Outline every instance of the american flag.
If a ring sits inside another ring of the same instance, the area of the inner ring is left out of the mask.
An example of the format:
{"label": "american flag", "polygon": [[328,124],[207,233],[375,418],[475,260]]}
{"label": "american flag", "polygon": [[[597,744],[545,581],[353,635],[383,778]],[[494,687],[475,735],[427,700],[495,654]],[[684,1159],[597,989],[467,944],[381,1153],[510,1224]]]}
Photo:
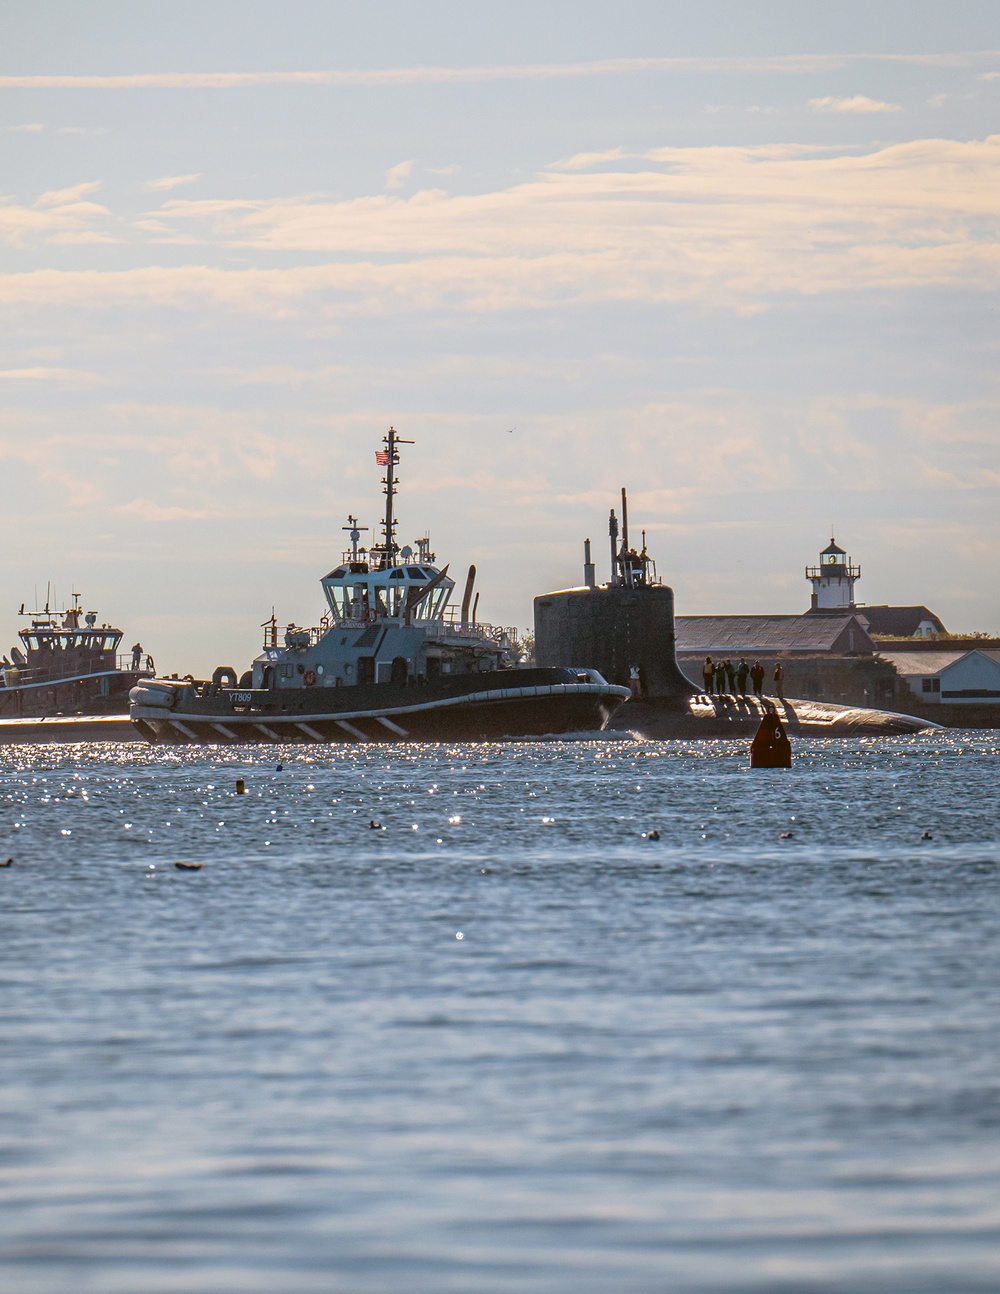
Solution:
{"label": "american flag", "polygon": [[377,464],[381,466],[388,466],[390,460],[388,451],[376,451],[375,455]]}

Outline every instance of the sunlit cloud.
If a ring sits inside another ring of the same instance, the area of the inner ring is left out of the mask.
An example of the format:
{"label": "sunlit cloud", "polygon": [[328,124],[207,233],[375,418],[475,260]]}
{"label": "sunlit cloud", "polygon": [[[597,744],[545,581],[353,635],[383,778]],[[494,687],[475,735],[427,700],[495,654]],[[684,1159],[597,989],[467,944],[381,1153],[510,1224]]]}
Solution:
{"label": "sunlit cloud", "polygon": [[144,498],[137,498],[127,503],[114,506],[113,510],[116,514],[136,517],[143,521],[161,522],[183,520],[198,520],[222,514],[204,509],[197,509],[174,505],[166,505]]}
{"label": "sunlit cloud", "polygon": [[22,368],[0,369],[0,382],[54,383],[78,385],[108,385],[109,379],[105,376],[97,373],[69,368],[38,366]]}
{"label": "sunlit cloud", "polygon": [[[186,308],[206,304],[270,315],[306,308],[342,316],[398,310],[494,311],[603,301],[690,302],[741,313],[762,309],[781,296],[939,285],[996,286],[1000,275],[1000,249],[989,232],[1000,213],[1000,135],[980,141],[917,140],[873,150],[795,145],[654,148],[639,156],[615,149],[578,154],[517,185],[477,194],[425,188],[405,198],[394,191],[339,201],[310,195],[267,199],[167,198],[158,209],[128,223],[85,197],[100,186],[96,181],[45,193],[30,207],[0,204],[0,238],[17,247],[32,239],[59,245],[129,241],[201,248],[200,259],[257,252],[308,256],[309,264],[231,268],[209,263],[102,270],[39,269],[0,277],[0,300],[10,303],[105,305],[130,301]],[[412,171],[409,160],[389,169],[386,183],[401,184]]]}
{"label": "sunlit cloud", "polygon": [[274,72],[140,73],[121,75],[0,75],[0,88],[47,89],[221,89],[291,85],[365,86],[477,82],[624,75],[648,72],[676,72],[768,75],[778,73],[797,75],[835,70],[858,64],[879,63],[958,68],[993,62],[1000,56],[1000,51],[986,50],[931,54],[831,54],[764,56],[679,57],[659,56],[605,59],[567,63],[516,64],[466,67],[426,66],[375,69],[307,70]]}
{"label": "sunlit cloud", "polygon": [[828,96],[809,100],[809,106],[815,110],[825,112],[854,114],[889,113],[901,112],[901,105],[872,99],[862,94],[847,98]]}
{"label": "sunlit cloud", "polygon": [[63,205],[78,202],[80,198],[101,188],[101,181],[82,183],[69,188],[44,192],[37,198],[34,205],[40,207]]}
{"label": "sunlit cloud", "polygon": [[[1000,213],[1000,135],[981,141],[919,140],[868,151],[788,145],[652,149],[622,170],[620,150],[581,154],[521,184],[487,193],[452,195],[440,189],[421,190],[407,198],[390,193],[339,201],[313,197],[266,199],[171,199],[129,227],[152,244],[200,246],[209,255],[235,250],[328,255],[327,263],[234,270],[206,264],[97,272],[42,270],[0,278],[0,298],[9,301],[136,301],[179,306],[207,302],[247,311],[280,312],[326,296],[336,314],[379,313],[387,309],[497,310],[556,306],[571,301],[691,301],[742,312],[761,308],[784,292],[799,295],[938,284],[996,285],[1000,252],[987,227]],[[72,203],[42,211],[0,206],[0,227],[13,236],[113,235],[102,208]]]}
{"label": "sunlit cloud", "polygon": [[410,177],[414,164],[413,160],[405,160],[388,169],[385,173],[385,187],[390,190],[401,188]]}
{"label": "sunlit cloud", "polygon": [[162,191],[171,190],[178,187],[194,183],[203,177],[201,172],[187,174],[161,177],[157,179],[146,181],[142,186],[145,190],[154,191]]}
{"label": "sunlit cloud", "polygon": [[624,159],[628,155],[623,147],[618,147],[613,149],[604,151],[579,153],[568,158],[551,163],[549,169],[563,171],[572,171],[589,169],[600,164]]}
{"label": "sunlit cloud", "polygon": [[11,125],[0,128],[3,133],[38,133],[44,131],[45,127],[42,123],[24,123],[26,124]]}
{"label": "sunlit cloud", "polygon": [[14,247],[22,247],[33,241],[50,241],[63,240],[72,235],[76,241],[106,241],[111,235],[106,231],[92,228],[95,223],[105,223],[110,213],[100,204],[77,202],[28,207],[14,203],[0,204],[0,241]]}

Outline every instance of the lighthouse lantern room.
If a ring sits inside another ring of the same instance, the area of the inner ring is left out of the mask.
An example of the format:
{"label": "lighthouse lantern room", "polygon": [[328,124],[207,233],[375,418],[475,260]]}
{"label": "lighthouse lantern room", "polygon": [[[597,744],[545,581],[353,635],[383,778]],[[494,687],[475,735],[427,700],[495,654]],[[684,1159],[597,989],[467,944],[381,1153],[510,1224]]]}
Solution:
{"label": "lighthouse lantern room", "polygon": [[812,583],[811,611],[815,612],[855,610],[854,583],[861,575],[861,568],[852,564],[846,552],[831,538],[830,544],[820,553],[820,565],[806,567],[805,576]]}

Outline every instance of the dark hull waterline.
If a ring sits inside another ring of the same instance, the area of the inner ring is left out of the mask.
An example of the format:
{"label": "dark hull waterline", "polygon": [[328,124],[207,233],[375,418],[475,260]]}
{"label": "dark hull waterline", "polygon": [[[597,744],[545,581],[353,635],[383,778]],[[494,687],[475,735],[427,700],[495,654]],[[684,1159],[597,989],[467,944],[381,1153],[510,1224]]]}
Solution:
{"label": "dark hull waterline", "polygon": [[557,684],[517,688],[489,688],[463,695],[362,709],[300,710],[289,713],[233,713],[223,698],[208,698],[201,704],[190,704],[169,710],[152,706],[132,706],[133,723],[148,741],[165,744],[237,744],[332,743],[497,741],[603,728],[614,709],[621,703],[623,690],[600,684]]}

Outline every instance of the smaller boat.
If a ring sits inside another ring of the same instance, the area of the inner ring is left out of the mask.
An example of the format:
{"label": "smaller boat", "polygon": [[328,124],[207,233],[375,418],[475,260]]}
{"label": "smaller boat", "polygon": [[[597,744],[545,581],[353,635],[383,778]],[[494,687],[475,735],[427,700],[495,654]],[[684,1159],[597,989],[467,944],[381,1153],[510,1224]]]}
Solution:
{"label": "smaller boat", "polygon": [[472,596],[476,568],[470,567],[460,611],[449,603],[455,584],[445,567],[439,568],[426,535],[412,546],[397,544],[394,508],[400,445],[405,444],[391,427],[375,460],[386,471],[381,481],[386,501],[381,543],[360,547],[362,531],[353,515],[347,519],[351,548],[321,582],[328,607],[318,628],[287,625],[280,645],[276,618],[266,622],[264,648],[251,667],[240,677],[230,666],[219,666],[211,680],[157,678],[139,683],[131,691],[131,717],[148,741],[169,743],[471,741],[532,737],[600,729],[631,691],[608,683],[597,670],[569,667],[523,667],[516,631],[478,623]]}
{"label": "smaller boat", "polygon": [[140,679],[154,675],[153,661],[137,643],[130,653],[119,653],[123,630],[106,623],[98,624],[98,612],[83,610],[79,594],[73,594],[73,603],[64,610],[52,610],[47,601],[44,609],[26,613],[22,603],[19,615],[28,617],[30,625],[19,630],[20,646],[11,647],[10,658],[4,655],[0,664],[0,720],[47,719],[62,716],[90,716],[127,715],[130,692]]}

